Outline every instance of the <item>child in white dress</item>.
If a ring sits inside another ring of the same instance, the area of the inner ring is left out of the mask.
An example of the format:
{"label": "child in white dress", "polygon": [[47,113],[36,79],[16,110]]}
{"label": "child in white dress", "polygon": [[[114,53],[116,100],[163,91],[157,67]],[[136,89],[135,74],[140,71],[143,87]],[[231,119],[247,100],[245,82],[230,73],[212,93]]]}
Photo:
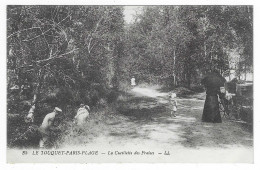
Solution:
{"label": "child in white dress", "polygon": [[77,114],[74,118],[74,123],[75,123],[80,126],[84,125],[85,124],[87,119],[89,116],[90,107],[87,105],[81,104],[79,110],[78,108]]}
{"label": "child in white dress", "polygon": [[173,93],[173,92],[169,94],[169,100],[171,112],[171,116],[177,117],[176,116],[177,108],[176,93]]}

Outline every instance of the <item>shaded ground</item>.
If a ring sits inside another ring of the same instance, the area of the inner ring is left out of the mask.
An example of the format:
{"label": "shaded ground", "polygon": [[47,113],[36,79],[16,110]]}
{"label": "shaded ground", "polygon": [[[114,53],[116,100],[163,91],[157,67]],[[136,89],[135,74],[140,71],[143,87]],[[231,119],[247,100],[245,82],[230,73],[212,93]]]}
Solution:
{"label": "shaded ground", "polygon": [[81,130],[76,132],[73,126],[69,128],[62,140],[61,147],[81,146],[84,147],[89,146],[98,147],[108,147],[125,148],[129,146],[132,148],[145,146],[157,148],[180,148],[184,149],[218,148],[235,148],[252,149],[253,141],[253,136],[246,126],[237,122],[233,122],[223,119],[223,123],[219,124],[205,123],[201,122],[201,117],[204,103],[205,93],[194,94],[184,98],[177,98],[179,104],[177,116],[172,118],[168,109],[167,93],[151,88],[145,88],[135,87],[126,95],[120,96],[117,105],[99,114],[92,114],[87,125]]}

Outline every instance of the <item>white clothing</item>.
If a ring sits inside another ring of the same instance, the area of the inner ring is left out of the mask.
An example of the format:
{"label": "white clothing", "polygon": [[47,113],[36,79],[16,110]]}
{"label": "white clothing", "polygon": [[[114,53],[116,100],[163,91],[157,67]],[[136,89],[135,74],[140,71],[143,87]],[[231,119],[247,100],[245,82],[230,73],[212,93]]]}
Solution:
{"label": "white clothing", "polygon": [[51,131],[50,133],[50,128],[53,124],[53,122],[55,118],[56,114],[55,112],[50,112],[52,113],[47,114],[44,119],[41,126],[39,127],[39,131],[41,135],[41,139],[40,140],[39,145],[42,149],[45,145],[47,141],[48,142],[50,141],[50,137]]}
{"label": "white clothing", "polygon": [[135,78],[131,78],[131,85],[134,86],[136,85],[135,80]]}
{"label": "white clothing", "polygon": [[170,98],[171,110],[175,112],[177,111],[177,103],[176,99],[175,99],[177,95],[175,94],[177,93],[171,93],[170,96]]}
{"label": "white clothing", "polygon": [[50,112],[52,113],[47,114],[44,119],[42,123],[42,124],[39,129],[41,129],[39,130],[45,133],[49,133],[50,126],[51,127],[53,124],[53,122],[55,118],[56,114],[55,112]]}
{"label": "white clothing", "polygon": [[85,124],[85,122],[89,116],[89,113],[87,109],[85,108],[79,108],[76,116],[75,117],[75,122],[78,123],[76,124],[80,126]]}

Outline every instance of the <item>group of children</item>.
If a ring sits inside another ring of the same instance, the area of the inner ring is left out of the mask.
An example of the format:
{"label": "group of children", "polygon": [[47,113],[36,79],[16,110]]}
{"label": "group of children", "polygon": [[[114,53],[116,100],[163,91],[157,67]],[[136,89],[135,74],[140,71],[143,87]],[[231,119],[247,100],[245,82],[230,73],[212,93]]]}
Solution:
{"label": "group of children", "polygon": [[[62,111],[60,108],[56,107],[55,107],[53,111],[53,112],[47,114],[44,118],[42,123],[38,129],[38,134],[39,132],[40,138],[39,147],[42,148],[46,148],[46,144],[50,143],[51,139],[51,130],[55,119],[58,114],[62,113]],[[74,119],[73,123],[79,126],[83,125],[89,116],[90,107],[87,105],[81,104]],[[34,115],[35,105],[33,105],[25,119],[25,122],[29,123],[33,123],[34,121]]]}
{"label": "group of children", "polygon": [[[56,107],[55,108],[52,113],[50,113],[45,116],[41,125],[38,129],[41,135],[41,139],[39,144],[41,148],[43,148],[45,143],[49,141],[50,141],[50,129],[53,125],[53,122],[57,114],[61,113],[62,111],[60,108]],[[81,104],[79,109],[78,110],[76,115],[74,118],[74,123],[78,125],[82,125],[84,124],[86,119],[89,117],[89,113],[90,109],[89,106],[82,104]],[[176,117],[177,108],[176,93],[171,92],[168,96],[170,108],[171,112],[170,113],[171,116]],[[29,118],[32,123],[34,118],[33,114],[35,109],[35,106],[32,106],[27,117],[28,120]]]}

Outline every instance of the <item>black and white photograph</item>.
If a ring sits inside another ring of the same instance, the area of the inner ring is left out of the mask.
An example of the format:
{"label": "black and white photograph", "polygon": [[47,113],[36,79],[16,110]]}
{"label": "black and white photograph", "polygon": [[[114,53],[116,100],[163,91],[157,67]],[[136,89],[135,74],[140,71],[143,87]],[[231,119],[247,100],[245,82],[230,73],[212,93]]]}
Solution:
{"label": "black and white photograph", "polygon": [[7,163],[205,163],[254,163],[254,111],[253,107],[254,87],[253,24],[254,5],[142,5],[135,6],[127,5],[6,5],[6,92],[6,126],[7,132],[6,153]]}

